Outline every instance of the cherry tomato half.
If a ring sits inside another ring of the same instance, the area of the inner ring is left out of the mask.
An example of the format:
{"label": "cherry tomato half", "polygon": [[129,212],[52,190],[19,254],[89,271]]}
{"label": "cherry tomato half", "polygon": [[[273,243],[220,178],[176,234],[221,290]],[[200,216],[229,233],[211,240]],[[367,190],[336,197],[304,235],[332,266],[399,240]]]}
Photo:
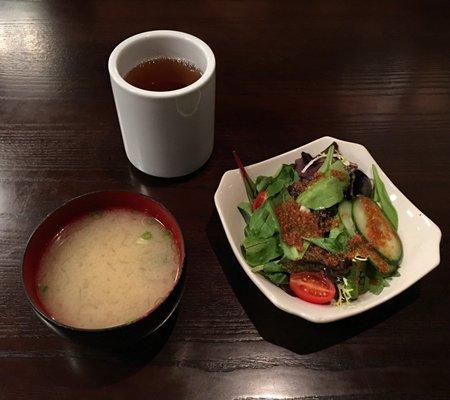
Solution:
{"label": "cherry tomato half", "polygon": [[316,272],[302,271],[302,272],[290,274],[290,288],[295,294],[295,295],[301,299],[311,303],[320,304],[328,303],[335,297],[336,289],[333,283],[324,273]]}
{"label": "cherry tomato half", "polygon": [[253,202],[252,206],[253,210],[253,211],[260,207],[265,201],[267,198],[267,192],[263,190],[264,191],[259,192],[259,193]]}

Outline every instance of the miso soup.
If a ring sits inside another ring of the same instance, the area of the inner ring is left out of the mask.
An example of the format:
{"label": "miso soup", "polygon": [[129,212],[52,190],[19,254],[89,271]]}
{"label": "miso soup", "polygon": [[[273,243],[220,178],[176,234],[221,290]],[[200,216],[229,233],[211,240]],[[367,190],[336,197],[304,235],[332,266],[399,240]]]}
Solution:
{"label": "miso soup", "polygon": [[68,225],[54,240],[49,246],[42,259],[37,278],[38,291],[41,302],[54,319],[61,323],[74,327],[91,329],[111,327],[128,323],[143,316],[162,302],[174,286],[179,272],[180,256],[169,231],[155,219],[143,213],[127,210],[117,209],[90,214]]}

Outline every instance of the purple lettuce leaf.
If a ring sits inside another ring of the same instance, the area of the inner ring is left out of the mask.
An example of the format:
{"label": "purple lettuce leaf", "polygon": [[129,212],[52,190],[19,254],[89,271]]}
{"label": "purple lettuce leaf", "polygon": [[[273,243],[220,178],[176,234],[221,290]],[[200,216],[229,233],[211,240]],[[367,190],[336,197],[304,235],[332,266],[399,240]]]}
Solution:
{"label": "purple lettuce leaf", "polygon": [[355,197],[358,195],[363,195],[371,198],[372,192],[372,184],[370,180],[365,173],[358,169],[355,169],[350,175],[350,183],[347,190],[346,197],[351,198]]}

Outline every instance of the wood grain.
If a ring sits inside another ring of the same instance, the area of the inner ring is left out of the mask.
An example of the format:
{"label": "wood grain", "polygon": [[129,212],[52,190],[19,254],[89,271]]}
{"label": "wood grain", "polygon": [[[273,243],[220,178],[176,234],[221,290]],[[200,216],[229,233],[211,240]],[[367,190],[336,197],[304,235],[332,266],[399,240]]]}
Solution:
{"label": "wood grain", "polygon": [[[446,1],[311,2],[229,1],[61,1],[0,1],[0,399],[111,399],[138,398],[171,399],[300,400],[447,399],[450,392],[450,312],[447,232],[450,228],[450,177],[450,7]],[[224,171],[234,167],[230,151],[235,148],[247,163],[260,161],[327,134],[364,144],[399,188],[442,229],[441,266],[397,298],[362,315],[333,324],[314,325],[276,310],[259,292],[241,270],[228,245],[213,204],[213,194]],[[177,218],[185,235],[188,255],[186,288],[178,316],[157,341],[119,352],[81,347],[56,336],[35,317],[27,302],[21,286],[21,260],[28,236],[47,213],[72,197],[98,189],[128,189],[148,194],[167,205]],[[214,50],[217,60],[216,140],[214,154],[205,166],[190,176],[169,181],[145,176],[130,166],[123,150],[106,67],[107,57],[116,44],[134,33],[160,28],[186,31],[205,39]]]}

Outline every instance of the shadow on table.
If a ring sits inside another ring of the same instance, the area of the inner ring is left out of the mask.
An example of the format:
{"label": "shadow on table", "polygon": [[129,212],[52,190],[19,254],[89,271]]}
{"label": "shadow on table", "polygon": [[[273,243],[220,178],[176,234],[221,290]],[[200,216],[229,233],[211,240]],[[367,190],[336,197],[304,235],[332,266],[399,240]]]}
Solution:
{"label": "shadow on table", "polygon": [[75,352],[68,359],[70,373],[70,382],[66,382],[68,386],[102,387],[122,380],[134,374],[149,363],[156,357],[168,340],[174,328],[177,316],[177,311],[175,311],[166,323],[149,336],[136,344],[125,348],[105,349],[100,349],[82,345],[76,345]]}
{"label": "shadow on table", "polygon": [[193,180],[193,179],[199,175],[205,170],[207,169],[211,160],[211,156],[204,164],[194,171],[186,175],[178,177],[172,178],[163,178],[149,175],[136,168],[131,162],[128,162],[128,174],[131,181],[136,185],[142,185],[158,187],[171,186]]}
{"label": "shadow on table", "polygon": [[275,307],[260,291],[247,276],[236,259],[224,233],[218,214],[214,212],[207,225],[207,234],[209,242],[221,265],[225,275],[240,303],[262,338],[270,342],[300,354],[306,354],[315,352],[334,345],[358,334],[378,324],[413,302],[418,296],[418,285],[414,286],[391,300],[377,307],[362,314],[339,321],[325,324],[318,324],[312,323],[282,311]]}

